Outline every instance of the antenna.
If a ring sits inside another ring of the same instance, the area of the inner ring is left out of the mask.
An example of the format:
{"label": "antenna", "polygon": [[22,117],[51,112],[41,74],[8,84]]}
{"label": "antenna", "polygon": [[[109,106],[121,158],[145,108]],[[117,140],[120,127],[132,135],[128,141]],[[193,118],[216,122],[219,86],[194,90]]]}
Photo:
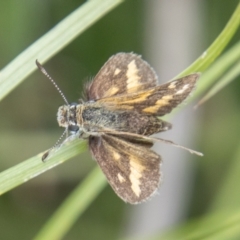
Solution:
{"label": "antenna", "polygon": [[[66,104],[69,105],[69,104],[65,96],[56,83],[53,79],[47,72],[43,66],[37,61],[39,60],[36,60],[36,64],[39,70],[49,79],[60,94]],[[44,153],[42,157],[42,161],[44,162],[49,155],[50,151],[58,146],[60,142],[66,133],[67,136],[67,134],[68,128],[65,128],[64,132],[62,134],[55,144],[54,145],[54,146],[50,148],[47,152]]]}
{"label": "antenna", "polygon": [[68,106],[69,104],[65,96],[56,83],[52,78],[47,72],[44,68],[38,61],[39,60],[36,60],[36,64],[39,69],[52,83],[60,94],[63,99]]}

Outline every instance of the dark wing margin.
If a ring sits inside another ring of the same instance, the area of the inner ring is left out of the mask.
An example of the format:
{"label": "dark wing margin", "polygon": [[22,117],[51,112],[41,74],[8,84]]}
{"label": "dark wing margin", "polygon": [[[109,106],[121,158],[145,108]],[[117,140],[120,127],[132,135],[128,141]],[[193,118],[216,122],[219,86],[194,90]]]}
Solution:
{"label": "dark wing margin", "polygon": [[101,137],[93,136],[89,137],[89,144],[91,152],[106,176],[110,185],[118,196],[126,202],[133,204],[136,204],[145,201],[157,191],[160,181],[160,167],[161,157],[150,149],[151,143],[138,142],[134,140],[132,141],[108,135],[102,135]]}
{"label": "dark wing margin", "polygon": [[104,65],[100,70],[93,80],[87,87],[86,91],[88,100],[95,100],[100,99],[106,97],[115,96],[120,94],[127,93],[135,92],[153,87],[157,85],[157,76],[154,71],[148,63],[141,58],[141,56],[133,53],[119,53],[112,56]]}
{"label": "dark wing margin", "polygon": [[125,94],[118,96],[100,99],[98,102],[104,104],[105,106],[114,110],[127,110],[136,111],[139,113],[148,115],[161,116],[171,112],[173,108],[177,106],[185,100],[195,88],[196,82],[200,75],[199,73],[195,73],[179,79],[171,81],[161,85],[142,91],[135,93]]}

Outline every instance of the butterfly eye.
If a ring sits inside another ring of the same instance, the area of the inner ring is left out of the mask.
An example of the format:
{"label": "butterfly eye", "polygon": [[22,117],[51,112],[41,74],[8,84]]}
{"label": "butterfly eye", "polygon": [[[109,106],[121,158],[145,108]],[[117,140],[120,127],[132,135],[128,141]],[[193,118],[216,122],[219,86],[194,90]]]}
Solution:
{"label": "butterfly eye", "polygon": [[70,108],[74,108],[79,104],[74,102],[70,104]]}
{"label": "butterfly eye", "polygon": [[79,129],[80,128],[76,125],[70,125],[69,124],[68,129],[71,133],[76,133]]}

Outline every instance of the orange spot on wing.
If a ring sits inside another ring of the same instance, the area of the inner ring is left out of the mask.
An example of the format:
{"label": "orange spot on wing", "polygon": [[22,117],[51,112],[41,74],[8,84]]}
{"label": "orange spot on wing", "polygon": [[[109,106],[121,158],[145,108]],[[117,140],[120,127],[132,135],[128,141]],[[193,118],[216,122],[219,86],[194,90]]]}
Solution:
{"label": "orange spot on wing", "polygon": [[169,100],[170,100],[174,97],[171,95],[167,95],[163,97],[157,101],[156,101],[155,105],[148,107],[144,109],[143,108],[143,112],[152,113],[156,113],[161,107],[169,105]]}

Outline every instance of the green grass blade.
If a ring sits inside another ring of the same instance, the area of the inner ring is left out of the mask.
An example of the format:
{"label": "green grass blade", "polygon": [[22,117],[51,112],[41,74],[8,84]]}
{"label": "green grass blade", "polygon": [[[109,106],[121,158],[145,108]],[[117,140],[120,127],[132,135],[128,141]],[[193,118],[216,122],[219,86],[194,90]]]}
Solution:
{"label": "green grass blade", "polygon": [[44,227],[34,239],[35,240],[42,240],[49,239],[54,240],[61,239],[71,227],[77,219],[86,209],[92,202],[95,198],[101,191],[107,183],[105,177],[98,166],[92,171],[84,181],[77,187],[75,189],[70,195],[67,199],[54,214],[48,221]]}
{"label": "green grass blade", "polygon": [[232,38],[235,33],[239,27],[240,23],[240,3],[239,3],[228,23],[220,34],[208,49],[205,51],[203,53],[197,60],[177,76],[177,77],[181,77],[189,74],[195,72],[203,72],[206,68],[210,66],[210,65],[219,55],[221,53]]}
{"label": "green grass blade", "polygon": [[86,141],[82,141],[78,139],[70,143],[72,144],[66,144],[52,154],[49,158],[44,164],[41,159],[42,153],[35,156],[0,173],[0,195],[1,195],[17,186],[18,186],[39,175],[51,169],[77,155],[86,150]]}
{"label": "green grass blade", "polygon": [[219,80],[210,90],[198,103],[198,106],[201,105],[207,101],[220,91],[226,86],[240,75],[240,59],[224,76],[219,79]]}
{"label": "green grass blade", "polygon": [[239,69],[237,69],[237,65],[239,64],[240,54],[240,41],[236,44],[230,49],[213,64],[210,68],[205,71],[202,77],[196,90],[196,94],[194,97],[198,96],[202,94],[214,84],[230,67],[234,65],[234,66],[228,74],[222,77],[216,87],[211,94],[215,94],[215,92],[220,90],[221,89],[233,79],[238,75]]}
{"label": "green grass blade", "polygon": [[[198,82],[197,87],[193,95],[192,95],[188,98],[186,102],[191,102],[196,99],[200,96],[211,87],[214,83],[218,81],[224,73],[226,71],[233,65],[237,65],[236,64],[236,63],[240,58],[240,42],[238,42],[222,56],[213,63],[210,68],[205,71]],[[235,75],[237,75],[238,70],[237,66],[232,69],[233,72],[229,73],[229,75],[227,75],[223,78],[227,78],[226,80],[223,79],[226,84],[226,82],[228,78],[233,79]],[[174,109],[172,113],[175,113],[181,110],[181,106],[180,108]],[[164,116],[163,119],[167,120],[169,116]],[[199,106],[199,102],[197,106],[195,107]]]}
{"label": "green grass blade", "polygon": [[29,75],[36,69],[35,60],[38,59],[42,64],[62,49],[73,40],[81,33],[93,24],[107,13],[112,9],[122,2],[124,0],[90,0],[81,6],[59,23],[47,33],[26,49],[4,68],[0,71],[0,100],[2,99],[12,90],[18,85]]}

